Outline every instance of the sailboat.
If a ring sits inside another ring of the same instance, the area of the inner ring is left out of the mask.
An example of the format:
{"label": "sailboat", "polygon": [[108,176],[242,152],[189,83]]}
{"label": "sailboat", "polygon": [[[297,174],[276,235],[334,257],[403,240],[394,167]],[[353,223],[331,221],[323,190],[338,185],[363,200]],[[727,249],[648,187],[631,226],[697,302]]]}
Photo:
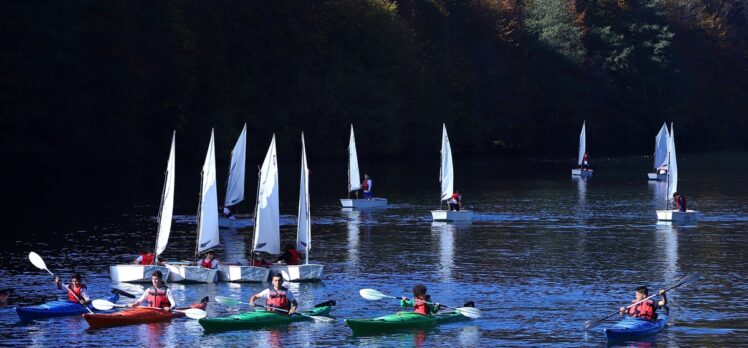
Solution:
{"label": "sailboat", "polygon": [[246,137],[247,127],[245,123],[242,131],[231,153],[231,161],[229,171],[229,177],[227,183],[227,189],[224,203],[224,207],[230,207],[233,213],[232,217],[228,217],[222,214],[219,217],[219,227],[226,229],[233,228],[237,219],[244,220],[249,220],[249,216],[245,215],[237,215],[236,206],[244,200],[244,190],[246,159]]}
{"label": "sailboat", "polygon": [[[175,130],[173,133],[169,157],[167,165],[158,218],[158,234],[156,242],[154,262],[165,249],[168,242],[172,221],[174,196],[175,178]],[[155,264],[149,265],[127,264],[110,266],[110,276],[113,281],[124,282],[140,282],[147,283],[151,282],[151,274],[157,270],[162,272],[164,279],[168,279],[170,270],[166,267]]]}
{"label": "sailboat", "polygon": [[[374,197],[367,199],[358,199],[358,190],[361,189],[358,162],[353,126],[351,125],[349,144],[348,181],[348,198],[344,199],[340,199],[343,208],[356,208],[361,209],[383,207],[387,205],[387,199]],[[351,192],[355,191],[356,198],[351,198]]]}
{"label": "sailboat", "polygon": [[440,174],[441,190],[440,209],[431,211],[433,220],[436,221],[471,221],[473,212],[466,210],[452,211],[448,209],[442,209],[444,202],[450,199],[454,192],[453,185],[454,177],[454,173],[451,149],[445,125],[443,123],[443,132],[441,148],[441,165]]}
{"label": "sailboat", "polygon": [[[211,129],[211,136],[209,145],[202,171],[200,198],[197,219],[197,237],[195,253],[195,260],[201,254],[216,247],[219,243],[218,210],[216,181],[215,150],[214,131]],[[210,283],[218,280],[217,276],[218,270],[205,268],[198,265],[193,266],[189,263],[177,262],[171,262],[166,264],[170,271],[170,281],[177,282],[191,282]]]}
{"label": "sailboat", "polygon": [[667,167],[669,159],[668,145],[670,136],[666,123],[663,124],[655,139],[654,166],[654,173],[648,173],[648,180],[659,181],[667,181]]}
{"label": "sailboat", "polygon": [[311,248],[311,222],[309,198],[309,170],[307,164],[304,136],[302,131],[301,142],[302,140],[302,148],[299,200],[296,249],[298,251],[304,253],[304,264],[298,265],[272,264],[271,270],[280,271],[284,279],[290,281],[319,281],[322,277],[324,266],[320,264],[309,264],[309,255]]}
{"label": "sailboat", "polygon": [[580,133],[579,142],[579,146],[577,166],[578,164],[579,168],[571,169],[571,176],[587,177],[591,177],[593,173],[593,170],[588,168],[582,169],[583,160],[586,153],[586,122],[584,122]]}
{"label": "sailboat", "polygon": [[682,212],[676,209],[672,210],[670,208],[670,203],[672,200],[674,193],[677,192],[678,186],[678,171],[676,154],[674,142],[674,133],[673,122],[671,125],[670,134],[668,144],[668,176],[667,181],[668,187],[665,199],[666,203],[666,210],[657,210],[658,221],[669,221],[684,224],[694,223],[698,221],[700,217],[699,211],[689,210]]}

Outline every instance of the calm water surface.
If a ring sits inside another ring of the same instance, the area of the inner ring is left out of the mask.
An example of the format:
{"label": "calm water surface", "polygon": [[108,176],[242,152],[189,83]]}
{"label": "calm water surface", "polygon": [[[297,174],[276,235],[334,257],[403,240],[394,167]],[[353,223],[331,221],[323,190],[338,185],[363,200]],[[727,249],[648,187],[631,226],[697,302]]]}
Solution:
{"label": "calm water surface", "polygon": [[[331,298],[337,300],[335,324],[300,323],[278,328],[205,335],[196,321],[180,319],[164,324],[141,325],[90,331],[80,317],[55,318],[20,324],[12,306],[36,304],[65,295],[54,291],[51,277],[26,261],[29,250],[39,252],[50,269],[67,277],[74,269],[83,272],[93,296],[102,299],[112,286],[139,293],[143,286],[113,283],[109,278],[108,265],[132,261],[137,251],[155,244],[155,217],[160,191],[160,169],[154,170],[155,183],[139,186],[123,177],[107,178],[118,186],[117,201],[83,219],[66,212],[65,223],[38,219],[0,248],[7,259],[0,271],[0,288],[14,287],[11,306],[0,308],[0,345],[18,346],[83,345],[136,346],[387,346],[605,346],[602,329],[614,323],[614,319],[586,333],[581,329],[585,320],[606,316],[631,300],[636,286],[647,285],[654,291],[696,271],[703,275],[702,280],[669,293],[671,318],[665,331],[648,340],[623,345],[670,347],[748,345],[748,261],[746,249],[748,220],[748,154],[679,155],[680,189],[689,199],[690,208],[704,212],[704,220],[694,227],[657,224],[655,210],[662,207],[666,185],[646,182],[650,158],[598,159],[594,179],[572,180],[567,162],[456,161],[456,187],[462,190],[467,206],[476,212],[472,224],[432,223],[429,210],[438,207],[438,160],[420,163],[384,163],[373,169],[362,166],[375,180],[375,192],[390,199],[391,205],[383,210],[342,212],[337,201],[345,187],[345,164],[310,164],[312,171],[313,249],[310,260],[326,265],[324,282],[313,284],[290,284],[304,309]],[[408,295],[415,283],[426,283],[434,300],[456,307],[471,299],[484,311],[481,319],[444,325],[432,330],[357,337],[343,324],[343,318],[366,318],[397,312],[397,301],[366,302],[357,294],[360,288],[375,288],[392,296]],[[196,197],[198,179],[176,181],[185,194],[177,198],[175,223],[165,257],[172,260],[189,258],[194,250]],[[247,299],[264,285],[219,283],[204,285],[171,285],[180,304],[195,302],[203,296],[221,295]],[[298,188],[297,163],[281,166],[282,241],[295,241],[295,214]],[[252,240],[251,223],[235,231],[223,231],[219,259],[241,258]],[[247,309],[209,303],[208,316],[220,316],[242,312]],[[77,199],[85,201],[99,193],[98,188],[84,189]],[[254,185],[247,185],[248,202],[254,200]],[[57,201],[62,210],[69,203]],[[72,185],[85,188],[86,181]]]}

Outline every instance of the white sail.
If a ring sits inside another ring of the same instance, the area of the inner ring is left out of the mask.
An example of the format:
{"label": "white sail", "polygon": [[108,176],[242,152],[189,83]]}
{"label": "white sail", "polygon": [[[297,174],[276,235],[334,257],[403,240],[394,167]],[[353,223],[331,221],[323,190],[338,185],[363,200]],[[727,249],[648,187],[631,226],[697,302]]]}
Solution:
{"label": "white sail", "polygon": [[441,166],[440,171],[441,193],[441,199],[442,201],[450,199],[453,193],[453,184],[454,176],[451,149],[445,125],[443,123],[443,131],[441,153]]}
{"label": "white sail", "polygon": [[582,165],[583,159],[586,152],[586,133],[585,128],[586,122],[584,122],[583,125],[582,129],[580,133],[579,144],[578,161],[578,165]]}
{"label": "white sail", "polygon": [[658,133],[656,137],[655,145],[654,160],[654,167],[656,171],[659,167],[668,166],[669,138],[670,138],[667,126],[664,122],[663,125]]}
{"label": "white sail", "polygon": [[349,144],[349,168],[348,172],[349,176],[348,181],[348,192],[360,189],[360,180],[358,163],[354,132],[352,124],[351,128]]}
{"label": "white sail", "polygon": [[231,161],[228,178],[226,195],[224,205],[226,207],[233,206],[240,203],[244,200],[244,187],[245,179],[246,157],[246,123],[231,153]]}
{"label": "white sail", "polygon": [[259,177],[258,194],[255,218],[253,250],[267,252],[271,254],[280,254],[279,217],[278,174],[275,135],[273,135],[270,146],[262,165]]}
{"label": "white sail", "polygon": [[674,141],[674,132],[673,123],[671,123],[671,127],[668,146],[669,153],[668,178],[668,190],[666,200],[672,200],[674,192],[677,192],[678,180],[678,173],[676,153]]}
{"label": "white sail", "polygon": [[201,199],[197,231],[198,237],[197,254],[201,253],[218,245],[219,241],[218,208],[216,180],[215,151],[214,133],[211,129],[211,136],[209,145],[202,171],[201,191],[200,194]]}
{"label": "white sail", "polygon": [[159,226],[155,252],[156,256],[160,255],[165,249],[167,245],[172,221],[174,201],[175,175],[175,130],[173,134],[169,158],[167,164],[167,165],[159,215]]}
{"label": "white sail", "polygon": [[301,170],[300,175],[299,208],[298,214],[297,237],[296,249],[300,252],[305,252],[305,264],[308,264],[308,253],[311,248],[311,229],[309,197],[309,173],[305,149],[305,144],[303,132],[301,137],[302,145]]}

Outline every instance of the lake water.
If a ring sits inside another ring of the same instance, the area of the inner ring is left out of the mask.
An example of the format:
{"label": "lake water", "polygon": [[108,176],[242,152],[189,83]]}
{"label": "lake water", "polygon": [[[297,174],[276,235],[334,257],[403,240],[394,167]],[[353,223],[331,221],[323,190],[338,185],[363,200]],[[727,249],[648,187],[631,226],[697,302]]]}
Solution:
{"label": "lake water", "polygon": [[[651,293],[697,271],[704,278],[669,293],[671,318],[666,329],[652,338],[624,345],[671,347],[748,345],[748,184],[748,153],[709,155],[679,155],[680,189],[689,199],[689,207],[703,212],[703,220],[693,227],[657,224],[655,210],[663,207],[666,184],[646,182],[651,158],[617,158],[596,160],[594,177],[587,180],[571,179],[569,161],[455,161],[456,187],[462,190],[466,206],[475,212],[472,224],[433,223],[429,211],[438,207],[438,161],[386,162],[374,167],[360,166],[375,179],[374,191],[392,202],[387,209],[342,212],[337,201],[345,192],[345,164],[315,164],[310,158],[312,194],[313,238],[312,261],[326,266],[322,283],[290,284],[303,309],[328,299],[336,299],[335,324],[300,322],[279,328],[205,334],[196,321],[181,318],[169,323],[131,326],[91,331],[80,317],[55,318],[20,324],[12,305],[31,305],[65,295],[54,291],[51,277],[26,261],[30,250],[41,254],[49,268],[67,278],[75,270],[82,272],[95,298],[103,298],[112,286],[140,294],[141,285],[112,283],[107,266],[131,261],[139,251],[155,244],[155,218],[161,187],[160,168],[148,175],[120,174],[51,185],[47,195],[38,191],[51,214],[28,220],[0,247],[6,260],[0,271],[0,288],[13,287],[12,304],[0,309],[0,345],[16,346],[85,345],[110,346],[398,346],[601,346],[606,344],[602,329],[615,323],[613,319],[588,332],[581,330],[585,320],[602,317],[631,302],[635,286],[648,285]],[[408,295],[416,283],[425,283],[435,301],[456,307],[471,299],[484,314],[477,320],[446,324],[432,330],[357,337],[342,323],[344,318],[369,318],[399,311],[395,300],[366,301],[357,294],[360,288],[373,288],[394,296]],[[174,228],[164,258],[174,260],[188,259],[194,251],[198,177],[177,174],[178,195]],[[195,302],[203,296],[232,296],[246,300],[265,285],[220,283],[199,285],[171,284],[179,304]],[[298,164],[281,165],[281,240],[294,241],[298,184]],[[252,242],[251,224],[234,231],[221,231],[222,248],[218,250],[218,259],[233,258]],[[208,316],[222,316],[247,310],[209,303]],[[247,201],[254,201],[254,185],[248,184]]]}

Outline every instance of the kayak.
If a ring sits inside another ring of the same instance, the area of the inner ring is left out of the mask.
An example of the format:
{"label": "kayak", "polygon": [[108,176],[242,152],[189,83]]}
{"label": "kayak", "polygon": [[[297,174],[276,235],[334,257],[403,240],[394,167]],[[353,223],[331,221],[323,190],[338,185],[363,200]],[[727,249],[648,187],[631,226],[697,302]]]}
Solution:
{"label": "kayak", "polygon": [[[83,305],[67,300],[57,300],[38,305],[25,307],[16,307],[15,309],[19,317],[23,321],[28,321],[52,317],[67,316],[88,313],[88,311]],[[118,294],[114,292],[108,299],[108,301],[115,303],[119,298]],[[95,312],[102,312],[95,309],[89,304],[88,308]]]}
{"label": "kayak", "polygon": [[441,324],[451,322],[467,320],[468,318],[457,312],[450,312],[438,313],[434,315],[425,315],[413,312],[397,312],[399,313],[384,316],[372,319],[346,319],[345,322],[352,330],[356,334],[361,334],[401,330],[405,329],[422,328],[429,328]]}
{"label": "kayak", "polygon": [[634,339],[654,334],[662,330],[666,325],[668,317],[666,314],[659,314],[656,321],[651,321],[641,318],[628,317],[620,321],[611,327],[604,330],[607,340],[623,340]]}
{"label": "kayak", "polygon": [[307,316],[329,316],[331,306],[321,306],[300,313],[304,315],[286,315],[276,312],[261,310],[233,315],[225,317],[204,318],[197,321],[206,331],[222,331],[248,329],[277,325],[286,325],[294,322],[305,321],[313,321]]}
{"label": "kayak", "polygon": [[[96,329],[119,326],[147,323],[151,323],[167,321],[176,318],[185,317],[184,313],[176,311],[166,311],[158,308],[146,307],[134,307],[116,313],[102,314],[83,314],[83,318],[87,321],[91,329]],[[192,305],[187,308],[198,308],[204,310],[207,306],[207,302],[200,302],[202,303]]]}

